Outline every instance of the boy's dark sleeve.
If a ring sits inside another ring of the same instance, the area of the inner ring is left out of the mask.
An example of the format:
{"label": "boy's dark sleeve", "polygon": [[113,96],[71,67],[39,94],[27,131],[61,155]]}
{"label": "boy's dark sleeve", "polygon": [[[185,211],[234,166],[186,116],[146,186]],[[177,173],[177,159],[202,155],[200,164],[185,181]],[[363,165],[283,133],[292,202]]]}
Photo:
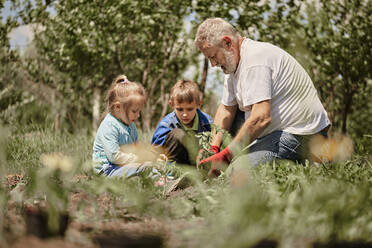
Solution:
{"label": "boy's dark sleeve", "polygon": [[171,130],[168,126],[161,122],[157,127],[153,135],[151,143],[157,145],[163,146],[165,139],[167,135],[170,131]]}
{"label": "boy's dark sleeve", "polygon": [[161,146],[166,149],[166,154],[169,159],[178,163],[185,164],[190,164],[188,153],[188,151],[182,143],[182,140],[185,135],[185,131],[179,128],[171,128],[164,123],[160,123],[156,129],[153,136],[152,140],[152,144]]}
{"label": "boy's dark sleeve", "polygon": [[207,117],[209,124],[213,124],[213,118],[209,115],[207,113]]}
{"label": "boy's dark sleeve", "polygon": [[213,120],[211,116],[206,113],[205,113],[201,111],[200,110],[199,121],[202,126],[203,126],[202,130],[199,130],[199,132],[202,131],[202,132],[207,131],[211,131],[211,124],[213,124]]}

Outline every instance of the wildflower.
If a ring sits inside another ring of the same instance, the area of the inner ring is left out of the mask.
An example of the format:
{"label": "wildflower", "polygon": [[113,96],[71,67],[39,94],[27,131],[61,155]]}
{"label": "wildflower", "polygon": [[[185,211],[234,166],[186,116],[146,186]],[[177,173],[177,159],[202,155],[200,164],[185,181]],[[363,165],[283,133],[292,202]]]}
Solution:
{"label": "wildflower", "polygon": [[120,150],[125,153],[130,153],[135,155],[139,158],[135,161],[141,163],[150,161],[153,162],[157,162],[160,157],[160,160],[167,160],[167,156],[164,156],[165,151],[164,148],[158,147],[156,147],[152,145],[144,143],[134,143],[136,144],[131,144],[120,146]]}
{"label": "wildflower", "polygon": [[352,140],[348,137],[344,135],[340,134],[336,134],[329,138],[325,138],[319,135],[313,137],[310,141],[310,149],[311,159],[316,162],[341,162],[346,160],[350,158],[353,152],[353,144]]}
{"label": "wildflower", "polygon": [[45,167],[50,169],[53,170],[60,170],[64,172],[70,172],[73,166],[72,160],[70,157],[66,156],[61,153],[55,152],[56,153],[46,154],[42,154],[40,158],[42,163]]}

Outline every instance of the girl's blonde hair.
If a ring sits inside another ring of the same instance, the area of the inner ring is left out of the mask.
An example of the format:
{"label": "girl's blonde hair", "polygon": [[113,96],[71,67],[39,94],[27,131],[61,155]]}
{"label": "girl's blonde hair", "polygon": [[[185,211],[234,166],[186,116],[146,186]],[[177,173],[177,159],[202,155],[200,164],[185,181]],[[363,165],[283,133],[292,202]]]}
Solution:
{"label": "girl's blonde hair", "polygon": [[124,109],[128,109],[134,103],[140,102],[145,103],[147,99],[147,95],[145,90],[143,86],[136,82],[132,82],[128,80],[126,76],[122,74],[122,75],[117,76],[114,80],[107,93],[106,100],[106,113],[113,111],[114,107],[114,104],[118,102],[123,105]]}
{"label": "girl's blonde hair", "polygon": [[195,82],[189,80],[185,80],[181,79],[171,88],[170,95],[170,99],[173,105],[175,100],[181,103],[185,102],[190,103],[194,101],[198,104],[202,101],[202,96],[198,86]]}

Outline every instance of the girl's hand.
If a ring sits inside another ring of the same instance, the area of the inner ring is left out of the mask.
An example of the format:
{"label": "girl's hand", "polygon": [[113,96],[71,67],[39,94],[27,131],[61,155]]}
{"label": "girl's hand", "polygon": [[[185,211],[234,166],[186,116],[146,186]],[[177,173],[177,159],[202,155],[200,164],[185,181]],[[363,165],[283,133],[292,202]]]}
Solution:
{"label": "girl's hand", "polygon": [[157,162],[167,162],[168,161],[168,157],[164,154],[159,154],[159,156],[157,160]]}

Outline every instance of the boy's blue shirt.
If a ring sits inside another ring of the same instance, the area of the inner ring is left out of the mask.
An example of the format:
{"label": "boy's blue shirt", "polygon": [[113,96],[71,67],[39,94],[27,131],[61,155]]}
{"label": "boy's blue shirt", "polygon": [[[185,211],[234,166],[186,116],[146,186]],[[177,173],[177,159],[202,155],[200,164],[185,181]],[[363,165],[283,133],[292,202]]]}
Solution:
{"label": "boy's blue shirt", "polygon": [[121,144],[122,145],[135,143],[138,139],[138,135],[135,124],[126,125],[117,119],[110,113],[108,113],[98,128],[93,147],[93,154],[94,168],[98,173],[106,166],[112,164],[114,156],[119,149]]}
{"label": "boy's blue shirt", "polygon": [[[162,119],[157,126],[153,136],[152,139],[151,143],[154,144],[162,146],[168,133],[173,129],[175,128],[179,128],[183,129],[182,125],[177,117],[175,112],[173,111]],[[211,131],[211,125],[213,122],[212,118],[207,114],[197,109],[197,113],[199,118],[198,128],[197,133],[208,131]]]}

